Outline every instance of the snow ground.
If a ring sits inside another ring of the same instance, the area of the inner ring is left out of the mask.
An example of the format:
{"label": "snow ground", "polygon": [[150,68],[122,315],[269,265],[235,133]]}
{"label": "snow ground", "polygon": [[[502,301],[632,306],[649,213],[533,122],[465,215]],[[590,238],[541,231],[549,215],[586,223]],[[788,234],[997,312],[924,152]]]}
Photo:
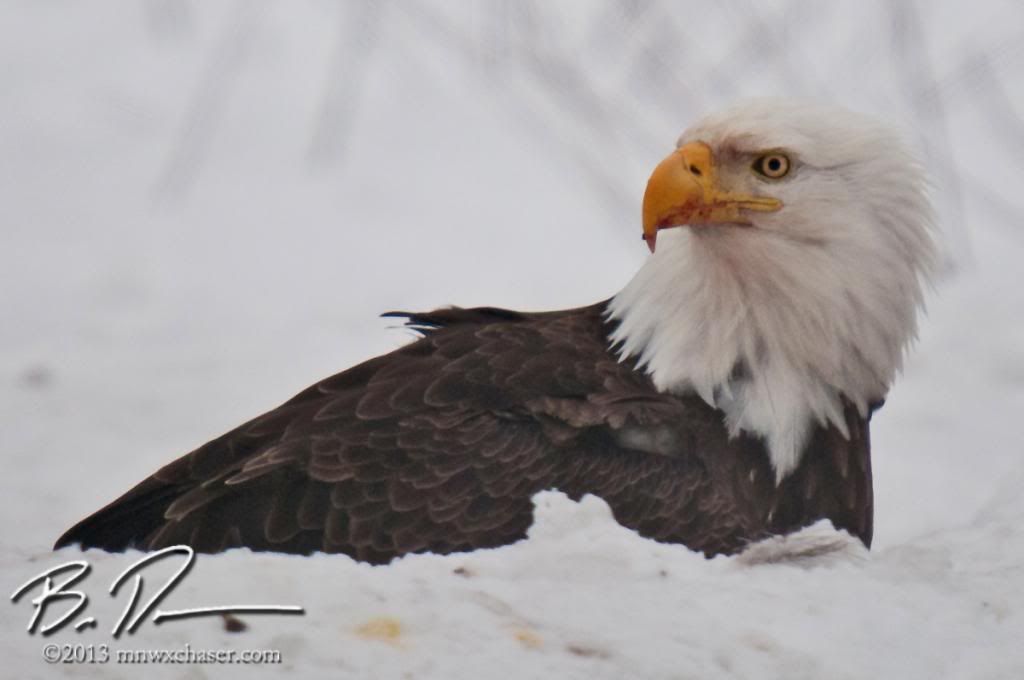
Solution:
{"label": "snow ground", "polygon": [[[870,555],[851,548],[812,563],[753,564],[735,559],[704,560],[681,547],[652,544],[613,524],[602,502],[544,495],[528,542],[466,556],[416,556],[376,569],[334,556],[302,558],[238,553],[202,558],[167,606],[184,607],[247,601],[306,606],[305,618],[244,617],[250,629],[235,635],[211,618],[148,627],[116,644],[105,633],[120,606],[101,591],[133,558],[90,553],[92,608],[102,629],[50,639],[123,647],[280,649],[282,666],[146,668],[168,678],[299,671],[303,676],[785,678],[1015,678],[1024,676],[1024,446],[1018,425],[1024,409],[1024,295],[1018,274],[1024,243],[1021,11],[1013,4],[847,3],[804,15],[802,2],[686,13],[669,3],[634,12],[614,2],[541,10],[539,5],[355,4],[157,0],[140,3],[9,3],[0,12],[0,334],[1,578],[10,591],[39,571],[79,556],[48,551],[58,533],[171,459],[331,373],[407,341],[375,316],[388,309],[487,304],[540,310],[588,303],[617,291],[643,259],[636,207],[648,172],[694,115],[739,96],[777,90],[832,99],[900,121],[919,139],[933,169],[950,264],[930,304],[918,347],[874,425],[878,537]],[[134,677],[133,666],[47,666],[39,655],[45,639],[24,634],[30,607],[24,601],[5,610],[0,655],[12,677]]]}

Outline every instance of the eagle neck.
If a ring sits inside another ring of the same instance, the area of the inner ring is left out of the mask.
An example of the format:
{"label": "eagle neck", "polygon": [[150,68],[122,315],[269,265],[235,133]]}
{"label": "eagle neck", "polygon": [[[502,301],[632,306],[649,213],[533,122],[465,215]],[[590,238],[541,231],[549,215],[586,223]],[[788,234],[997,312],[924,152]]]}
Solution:
{"label": "eagle neck", "polygon": [[812,433],[819,426],[833,426],[845,437],[850,436],[843,412],[845,398],[865,418],[870,403],[882,398],[900,362],[903,347],[913,331],[913,302],[906,311],[912,324],[895,332],[873,325],[870,311],[875,303],[855,296],[834,253],[747,229],[730,227],[698,233],[689,227],[662,232],[657,250],[622,291],[609,302],[607,317],[618,323],[608,339],[621,360],[632,358],[647,372],[658,390],[681,395],[695,394],[722,413],[731,437],[743,431],[763,438],[778,482],[797,468]]}

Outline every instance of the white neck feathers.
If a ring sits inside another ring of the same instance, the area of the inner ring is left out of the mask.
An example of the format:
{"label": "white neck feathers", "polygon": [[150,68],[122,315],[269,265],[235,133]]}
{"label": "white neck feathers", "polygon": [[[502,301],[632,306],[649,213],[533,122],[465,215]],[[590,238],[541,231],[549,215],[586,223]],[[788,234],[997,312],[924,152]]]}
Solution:
{"label": "white neck feathers", "polygon": [[841,397],[845,397],[866,417],[868,405],[884,396],[901,364],[904,350],[916,331],[915,311],[922,301],[917,263],[892,238],[888,244],[860,237],[813,243],[754,228],[677,228],[661,234],[657,251],[610,304],[609,316],[620,323],[610,339],[622,358],[637,357],[659,390],[681,394],[696,393],[707,403],[722,410],[731,437],[743,430],[764,438],[778,481],[796,468],[813,427],[831,423],[848,438]]}

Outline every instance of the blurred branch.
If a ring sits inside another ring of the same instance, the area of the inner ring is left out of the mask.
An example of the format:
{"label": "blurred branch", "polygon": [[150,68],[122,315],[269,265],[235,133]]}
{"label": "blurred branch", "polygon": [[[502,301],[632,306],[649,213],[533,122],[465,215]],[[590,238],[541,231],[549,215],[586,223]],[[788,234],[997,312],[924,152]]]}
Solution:
{"label": "blurred branch", "polygon": [[337,4],[339,19],[333,54],[307,156],[311,165],[322,167],[339,162],[344,157],[345,145],[351,134],[360,98],[371,69],[370,62],[376,46],[380,41],[379,34],[380,19],[386,7],[385,3],[369,0]]}
{"label": "blurred branch", "polygon": [[152,35],[159,39],[176,38],[184,35],[191,30],[193,20],[191,7],[187,4],[187,0],[149,0],[144,7],[147,25]]}
{"label": "blurred branch", "polygon": [[237,0],[227,19],[211,55],[183,114],[170,153],[161,170],[154,187],[154,197],[159,201],[179,200],[190,188],[207,156],[226,102],[230,94],[232,83],[243,68],[249,55],[251,36],[265,5],[263,1],[249,0]]}
{"label": "blurred branch", "polygon": [[888,4],[890,31],[890,43],[895,71],[902,81],[909,105],[927,141],[926,152],[932,161],[929,166],[942,187],[943,203],[943,224],[957,257],[947,252],[944,266],[955,269],[959,259],[971,260],[972,252],[969,233],[965,224],[961,179],[956,171],[957,166],[951,152],[952,147],[945,101],[941,98],[927,99],[921,96],[920,82],[936,82],[916,4],[910,0]]}

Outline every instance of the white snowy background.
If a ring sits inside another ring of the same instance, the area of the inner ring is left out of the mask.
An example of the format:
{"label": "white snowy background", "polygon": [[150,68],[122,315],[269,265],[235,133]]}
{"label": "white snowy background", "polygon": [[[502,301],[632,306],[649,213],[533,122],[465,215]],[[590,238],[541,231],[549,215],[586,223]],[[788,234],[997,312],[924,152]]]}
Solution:
{"label": "white snowy background", "polygon": [[[624,284],[646,255],[639,237],[639,200],[649,171],[694,117],[744,95],[777,94],[825,99],[882,116],[905,128],[932,170],[947,259],[914,354],[873,426],[877,540],[870,554],[851,546],[825,560],[760,565],[734,558],[705,559],[679,546],[657,545],[615,525],[601,500],[542,495],[528,541],[471,555],[411,557],[374,568],[337,556],[204,555],[165,608],[241,603],[302,604],[306,617],[242,617],[249,630],[230,634],[218,618],[173,622],[115,641],[107,634],[125,601],[105,595],[111,578],[138,556],[88,553],[94,572],[85,583],[99,630],[28,636],[29,602],[3,605],[0,674],[6,677],[211,677],[292,673],[302,677],[865,678],[1024,678],[1024,285],[1024,10],[1018,2],[469,2],[7,1],[0,8],[0,584],[8,593],[37,572],[82,555],[49,551],[58,534],[168,461],[284,400],[314,381],[409,340],[376,314],[454,304],[550,310],[605,299]],[[40,656],[44,641],[145,648],[278,649],[284,663],[272,666],[47,665]]]}

